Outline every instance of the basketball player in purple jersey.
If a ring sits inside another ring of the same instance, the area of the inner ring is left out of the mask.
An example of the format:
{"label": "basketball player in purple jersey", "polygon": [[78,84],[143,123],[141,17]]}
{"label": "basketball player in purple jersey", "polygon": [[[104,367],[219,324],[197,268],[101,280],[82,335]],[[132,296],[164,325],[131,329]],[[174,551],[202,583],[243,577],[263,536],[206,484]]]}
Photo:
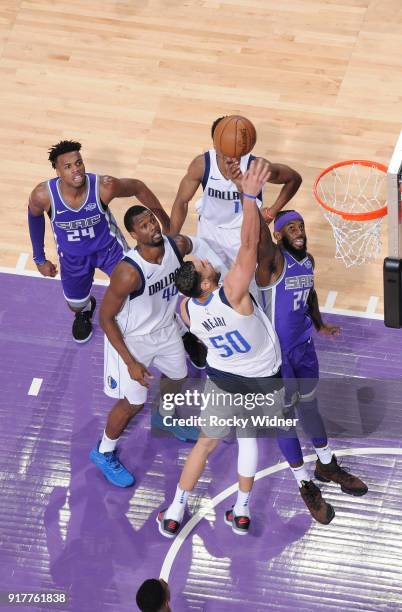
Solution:
{"label": "basketball player in purple jersey", "polygon": [[109,209],[111,199],[135,196],[141,203],[154,212],[163,225],[164,231],[169,230],[169,219],[155,195],[141,180],[127,178],[119,179],[112,177],[86,173],[84,163],[80,153],[81,144],[73,141],[61,141],[49,150],[49,160],[56,171],[57,177],[37,185],[30,195],[28,209],[28,221],[33,250],[33,258],[40,273],[44,276],[54,277],[57,273],[57,268],[52,262],[46,259],[44,248],[45,220],[44,212],[49,216],[60,262],[60,274],[65,298],[69,307],[75,314],[72,330],[73,337],[76,342],[83,343],[89,340],[92,334],[91,320],[96,306],[95,298],[90,295],[95,269],[98,268],[109,275],[120,260],[128,247]]}
{"label": "basketball player in purple jersey", "polygon": [[[277,245],[272,241],[271,234],[266,224],[261,223],[261,229],[256,279],[259,290],[259,301],[277,333],[282,351],[282,373],[285,383],[287,407],[292,410],[297,406],[299,417],[304,430],[311,439],[318,457],[315,469],[315,476],[319,481],[337,483],[345,493],[357,496],[363,495],[369,490],[364,482],[338,465],[336,457],[330,449],[324,424],[318,410],[318,404],[315,394],[319,376],[319,365],[312,337],[313,326],[323,335],[336,336],[341,332],[339,327],[325,324],[321,318],[317,294],[314,288],[314,259],[307,251],[307,241],[303,217],[293,209],[279,212],[276,216],[274,226],[274,235],[277,241]],[[308,484],[312,496],[317,494],[305,468],[300,444],[297,439],[297,453],[293,442],[291,469],[301,489]],[[290,440],[279,436],[278,441],[282,450],[289,445]]]}

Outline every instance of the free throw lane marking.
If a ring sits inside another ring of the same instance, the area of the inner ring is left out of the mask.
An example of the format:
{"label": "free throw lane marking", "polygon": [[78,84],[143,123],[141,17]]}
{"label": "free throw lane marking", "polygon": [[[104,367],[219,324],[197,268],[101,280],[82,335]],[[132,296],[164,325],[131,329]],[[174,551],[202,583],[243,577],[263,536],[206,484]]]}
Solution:
{"label": "free throw lane marking", "polygon": [[35,396],[37,396],[40,390],[43,380],[42,378],[33,378],[30,387],[28,391],[28,395]]}
{"label": "free throw lane marking", "polygon": [[366,310],[366,313],[370,314],[374,314],[376,310],[379,300],[380,299],[376,296],[370,296]]}
{"label": "free throw lane marking", "polygon": [[29,254],[27,253],[21,252],[23,253],[20,253],[16,266],[16,270],[19,272],[23,272],[29,258]]}
{"label": "free throw lane marking", "polygon": [[335,304],[336,299],[337,299],[338,292],[336,291],[329,291],[327,297],[324,308],[333,308]]}
{"label": "free throw lane marking", "polygon": [[[236,482],[211,499],[209,505],[200,509],[183,527],[171,546],[165,558],[161,570],[160,575],[167,583],[169,578],[172,566],[186,538],[198,523],[207,515],[209,511],[217,506],[222,501],[226,499],[237,491],[238,484]],[[335,451],[337,457],[353,455],[402,455],[402,448],[373,447],[371,448],[337,449]],[[264,469],[257,472],[255,479],[256,481],[267,476],[289,468],[287,461]],[[304,462],[307,463],[317,460],[317,456],[315,453],[304,457]]]}

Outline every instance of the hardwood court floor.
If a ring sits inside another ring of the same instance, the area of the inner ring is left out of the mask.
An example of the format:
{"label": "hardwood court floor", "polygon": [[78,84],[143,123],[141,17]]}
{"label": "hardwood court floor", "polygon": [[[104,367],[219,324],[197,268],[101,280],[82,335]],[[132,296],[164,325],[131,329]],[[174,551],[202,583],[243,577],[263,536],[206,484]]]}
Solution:
{"label": "hardwood court floor", "polygon": [[[337,307],[365,310],[370,295],[380,297],[377,312],[382,312],[381,262],[349,270],[333,259],[334,247],[331,231],[311,195],[312,181],[320,169],[335,161],[354,157],[373,159],[387,164],[401,127],[400,116],[402,51],[402,10],[399,0],[235,0],[148,0],[121,0],[101,2],[70,0],[2,0],[0,7],[0,38],[1,116],[0,133],[2,210],[0,266],[14,267],[21,252],[31,252],[26,225],[26,203],[29,192],[40,181],[53,176],[45,151],[62,137],[81,140],[88,171],[141,178],[151,186],[169,211],[179,182],[190,159],[210,146],[209,132],[212,121],[222,114],[240,113],[249,117],[257,126],[258,140],[254,153],[294,166],[303,176],[304,184],[292,204],[306,216],[310,251],[316,256],[319,296],[324,303],[329,290],[338,291]],[[112,207],[119,221],[128,202],[113,202]],[[194,206],[184,228],[190,234],[195,228]],[[48,227],[46,245],[48,255],[55,258],[51,234]],[[266,200],[271,202],[278,190],[270,185],[266,191]]]}

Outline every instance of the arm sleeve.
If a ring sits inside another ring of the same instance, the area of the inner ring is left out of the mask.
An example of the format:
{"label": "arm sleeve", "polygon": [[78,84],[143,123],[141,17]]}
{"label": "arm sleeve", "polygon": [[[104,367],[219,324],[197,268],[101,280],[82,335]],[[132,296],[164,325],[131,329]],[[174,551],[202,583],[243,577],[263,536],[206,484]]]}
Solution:
{"label": "arm sleeve", "polygon": [[33,249],[33,258],[36,264],[39,265],[43,264],[46,260],[44,249],[45,221],[44,215],[36,216],[32,214],[30,209],[28,207],[28,219],[29,231]]}

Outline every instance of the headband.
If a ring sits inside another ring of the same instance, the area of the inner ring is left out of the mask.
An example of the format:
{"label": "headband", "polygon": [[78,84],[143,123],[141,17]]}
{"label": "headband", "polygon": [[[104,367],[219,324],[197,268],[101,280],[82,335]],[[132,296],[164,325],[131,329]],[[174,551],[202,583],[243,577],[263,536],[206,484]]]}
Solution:
{"label": "headband", "polygon": [[274,224],[274,231],[280,231],[284,226],[292,221],[296,221],[296,220],[304,222],[303,217],[296,211],[289,211],[279,217],[276,218]]}

